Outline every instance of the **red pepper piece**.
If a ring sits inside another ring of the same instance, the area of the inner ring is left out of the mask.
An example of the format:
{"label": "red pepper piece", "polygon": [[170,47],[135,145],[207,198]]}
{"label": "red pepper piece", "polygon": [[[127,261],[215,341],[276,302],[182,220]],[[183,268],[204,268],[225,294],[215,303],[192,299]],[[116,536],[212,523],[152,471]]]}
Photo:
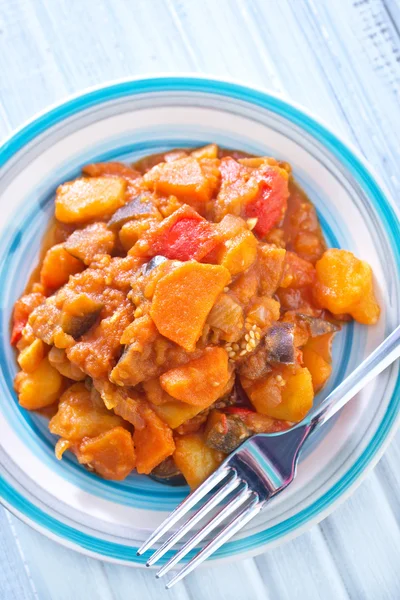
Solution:
{"label": "red pepper piece", "polygon": [[288,189],[288,183],[286,178],[275,168],[268,168],[260,175],[260,181],[259,192],[255,199],[249,202],[245,208],[245,214],[247,218],[257,218],[257,222],[253,230],[258,236],[263,237],[275,226],[279,224],[282,220],[287,207]]}
{"label": "red pepper piece", "polygon": [[15,345],[20,340],[22,336],[22,332],[27,323],[28,319],[27,315],[26,319],[22,319],[17,321],[14,321],[12,329],[10,341],[11,345]]}

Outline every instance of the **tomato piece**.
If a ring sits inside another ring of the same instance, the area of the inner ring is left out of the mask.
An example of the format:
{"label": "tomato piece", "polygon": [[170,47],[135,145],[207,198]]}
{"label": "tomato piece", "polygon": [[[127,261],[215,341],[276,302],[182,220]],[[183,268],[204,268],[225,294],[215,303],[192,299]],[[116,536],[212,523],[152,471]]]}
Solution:
{"label": "tomato piece", "polygon": [[18,320],[19,321],[14,321],[12,329],[10,341],[11,345],[15,345],[21,338],[23,329],[26,325],[28,320],[28,316],[26,316],[26,318]]}
{"label": "tomato piece", "polygon": [[200,217],[191,216],[189,217],[184,217],[175,222],[162,236],[154,241],[152,251],[162,255],[169,259],[185,261],[193,259],[200,260],[214,249],[218,245],[219,241],[216,235],[212,224]]}
{"label": "tomato piece", "polygon": [[218,242],[214,233],[213,226],[207,220],[188,217],[179,220],[168,230],[156,246],[161,246],[159,253],[167,258],[184,261],[192,259],[199,260],[205,256],[215,248]]}
{"label": "tomato piece", "polygon": [[253,231],[262,238],[275,226],[281,222],[287,207],[288,191],[288,180],[282,175],[280,171],[274,168],[268,168],[260,175],[259,191],[256,197],[247,204],[245,208],[245,214],[247,218],[257,218],[257,222]]}
{"label": "tomato piece", "polygon": [[44,302],[45,298],[42,294],[35,292],[22,296],[15,304],[12,321],[12,328],[10,341],[11,345],[15,345],[22,338],[22,332],[28,321],[29,316],[35,308]]}

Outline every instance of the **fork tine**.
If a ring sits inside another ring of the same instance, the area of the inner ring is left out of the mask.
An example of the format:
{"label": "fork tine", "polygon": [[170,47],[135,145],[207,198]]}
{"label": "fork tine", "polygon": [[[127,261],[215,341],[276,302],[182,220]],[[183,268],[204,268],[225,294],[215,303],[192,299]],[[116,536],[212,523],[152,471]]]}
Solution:
{"label": "fork tine", "polygon": [[178,506],[161,524],[153,533],[142,545],[137,551],[137,555],[141,555],[153,545],[156,542],[178,521],[200,500],[213,488],[225,478],[231,470],[229,467],[223,467],[218,469],[201,485],[182,502]]}
{"label": "fork tine", "polygon": [[238,508],[246,501],[247,501],[252,493],[248,488],[247,482],[246,484],[245,482],[242,488],[226,506],[209,521],[206,525],[190,538],[178,552],[160,569],[156,575],[157,579],[166,574],[172,568],[209,533],[218,526],[221,522]]}
{"label": "fork tine", "polygon": [[152,566],[177,542],[197,523],[226,497],[230,493],[240,485],[241,481],[235,471],[233,477],[226,482],[218,491],[214,493],[212,497],[188,519],[185,522],[176,532],[172,534],[150,558],[147,562],[145,566]]}
{"label": "fork tine", "polygon": [[176,575],[166,584],[166,588],[169,589],[176,583],[181,580],[198,566],[222,545],[227,541],[247,523],[259,513],[263,505],[259,500],[258,496],[255,493],[255,496],[251,502],[212,540],[190,561],[186,564],[180,572]]}

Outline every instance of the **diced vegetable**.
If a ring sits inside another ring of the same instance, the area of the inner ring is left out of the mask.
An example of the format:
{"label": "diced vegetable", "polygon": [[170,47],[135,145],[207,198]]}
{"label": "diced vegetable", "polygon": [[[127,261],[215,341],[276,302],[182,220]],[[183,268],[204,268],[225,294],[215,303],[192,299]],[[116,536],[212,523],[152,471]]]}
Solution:
{"label": "diced vegetable", "polygon": [[226,241],[218,258],[218,263],[228,269],[232,276],[234,276],[247,270],[254,262],[257,256],[257,248],[258,242],[254,235],[249,230],[245,230],[233,238]]}
{"label": "diced vegetable", "polygon": [[268,362],[272,363],[293,364],[296,362],[296,349],[294,345],[294,327],[292,324],[279,322],[269,328],[264,338],[264,342],[267,352],[266,357]]}
{"label": "diced vegetable", "polygon": [[149,476],[152,479],[160,483],[172,486],[181,486],[186,484],[185,480],[183,476],[177,467],[172,457],[168,457],[154,469],[152,471]]}
{"label": "diced vegetable", "polygon": [[169,339],[175,342],[190,352],[194,350],[196,342],[200,337],[208,315],[218,296],[230,280],[229,272],[223,267],[216,265],[201,264],[194,262],[188,262],[182,264],[160,279],[157,283],[154,294],[150,313],[160,333]]}
{"label": "diced vegetable", "polygon": [[[175,400],[161,387],[159,378],[155,378],[141,383],[147,398],[151,403],[158,406]],[[164,419],[168,424],[168,420]]]}
{"label": "diced vegetable", "polygon": [[230,372],[228,366],[228,356],[225,349],[218,347],[210,347],[205,349],[203,355],[198,358],[193,360],[182,366],[169,370],[160,377],[160,381],[161,385],[166,392],[173,397],[194,406],[206,406],[211,404],[217,400],[221,395],[230,377]]}
{"label": "diced vegetable", "polygon": [[239,275],[230,286],[230,290],[234,293],[237,299],[243,304],[248,304],[251,299],[256,296],[260,283],[260,277],[258,271],[258,269],[253,266],[245,272]]}
{"label": "diced vegetable", "polygon": [[246,439],[252,434],[240,417],[234,414],[226,414],[217,410],[212,410],[207,421],[205,432],[205,441],[208,446],[227,454],[234,450]]}
{"label": "diced vegetable", "polygon": [[108,229],[105,223],[94,223],[82,229],[78,229],[70,235],[64,244],[64,248],[67,252],[87,265],[89,265],[97,254],[110,254],[113,249],[115,241],[115,236],[113,232]]}
{"label": "diced vegetable", "polygon": [[98,437],[84,439],[80,445],[77,455],[80,463],[89,465],[100,475],[106,479],[121,481],[127,477],[135,467],[136,460],[134,447],[131,434],[125,429],[121,427],[115,427],[97,436]]}
{"label": "diced vegetable", "polygon": [[169,401],[152,407],[155,413],[174,430],[184,423],[193,418],[209,406],[208,401],[202,405],[192,405],[172,398]]}
{"label": "diced vegetable", "polygon": [[221,183],[214,209],[215,213],[215,220],[220,221],[223,217],[229,213],[238,216],[242,214],[244,206],[256,198],[259,190],[259,184],[254,177],[251,177],[251,170],[244,166],[239,164],[236,160],[231,157],[226,157],[221,159],[220,165]]}
{"label": "diced vegetable", "polygon": [[152,203],[150,194],[143,193],[138,195],[115,212],[112,216],[108,223],[108,228],[115,231],[120,229],[127,222],[140,217],[147,216],[151,216],[157,213],[156,206]]}
{"label": "diced vegetable", "polygon": [[45,301],[45,297],[40,293],[31,293],[22,296],[15,304],[13,313],[11,337],[10,342],[13,345],[17,343],[21,338],[22,332],[28,321],[29,316],[35,308]]}
{"label": "diced vegetable", "polygon": [[142,267],[142,271],[145,276],[149,274],[153,269],[157,267],[161,264],[168,260],[167,258],[161,255],[156,255],[147,263]]}
{"label": "diced vegetable", "polygon": [[262,296],[255,299],[247,313],[247,320],[255,324],[262,329],[266,328],[279,319],[280,315],[280,306],[279,302],[272,298]]}
{"label": "diced vegetable", "polygon": [[182,436],[176,436],[175,440],[176,448],[173,457],[177,466],[184,476],[189,486],[193,489],[197,488],[213,471],[217,469],[221,461],[221,454],[206,445],[202,434],[195,433]]}
{"label": "diced vegetable", "polygon": [[304,347],[302,351],[303,357],[303,364],[308,369],[311,374],[314,392],[318,392],[323,387],[330,376],[332,371],[332,367],[323,357],[313,350],[306,347]]}
{"label": "diced vegetable", "polygon": [[145,427],[140,430],[135,428],[134,437],[134,441],[137,457],[137,461],[136,466],[138,473],[148,474],[158,465],[169,456],[174,453],[175,447],[171,428],[158,417],[150,407],[143,405],[141,410],[141,414],[145,422]]}
{"label": "diced vegetable", "polygon": [[297,422],[303,419],[312,406],[314,395],[313,385],[311,375],[307,368],[298,367],[293,373],[290,369],[283,369],[282,375],[273,375],[268,377],[264,380],[258,381],[246,390],[251,400],[257,411],[270,417],[292,422]]}
{"label": "diced vegetable", "polygon": [[29,373],[35,371],[44,357],[45,353],[45,347],[43,342],[39,339],[35,339],[32,343],[21,351],[18,357],[18,363],[23,371]]}
{"label": "diced vegetable", "polygon": [[64,349],[60,349],[53,346],[50,350],[48,356],[50,364],[59,371],[60,374],[74,381],[81,381],[85,379],[86,375],[80,368],[69,361],[67,357]]}
{"label": "diced vegetable", "polygon": [[207,320],[207,324],[219,331],[221,339],[232,342],[237,341],[241,336],[244,324],[244,319],[243,310],[239,303],[229,294],[221,294],[214,305],[209,314]]}
{"label": "diced vegetable", "polygon": [[18,396],[20,405],[29,410],[36,410],[48,406],[58,399],[62,389],[63,383],[63,379],[59,372],[50,365],[47,356],[40,361],[40,362],[34,371],[27,373],[23,372],[19,373],[16,379],[15,386]]}
{"label": "diced vegetable", "polygon": [[317,280],[315,288],[315,296],[320,305],[335,314],[348,313],[352,315],[355,320],[365,324],[375,324],[379,318],[380,310],[375,298],[373,287],[372,272],[371,267],[365,262],[357,259],[351,252],[337,249],[331,249],[326,251],[322,257],[316,264]]}
{"label": "diced vegetable", "polygon": [[106,178],[108,177],[94,177],[96,178],[80,179],[61,185],[57,190],[55,205],[55,213],[58,220],[65,223],[84,223],[96,219],[104,219],[110,216],[121,206],[125,203],[126,180],[118,177]]}
{"label": "diced vegetable", "polygon": [[286,250],[275,246],[271,244],[259,244],[258,253],[258,257],[260,272],[260,284],[261,290],[264,295],[272,296],[278,288],[283,275]]}
{"label": "diced vegetable", "polygon": [[280,285],[281,288],[298,288],[314,284],[316,274],[313,265],[309,262],[301,258],[292,252],[286,252],[284,266],[284,270]]}
{"label": "diced vegetable", "polygon": [[58,244],[48,250],[44,258],[40,272],[40,278],[42,285],[51,290],[55,290],[68,282],[70,275],[76,274],[84,269],[84,264],[65,250],[62,244]]}
{"label": "diced vegetable", "polygon": [[50,432],[59,436],[72,442],[79,442],[87,437],[95,437],[115,427],[123,426],[123,420],[112,412],[106,409],[105,406],[99,406],[94,404],[90,393],[83,383],[75,383],[64,392],[60,399],[58,411],[49,424]]}
{"label": "diced vegetable", "polygon": [[276,225],[282,221],[287,207],[287,200],[289,195],[288,186],[288,175],[286,171],[277,167],[272,167],[266,166],[260,168],[260,172],[256,175],[259,181],[259,191],[255,198],[246,204],[245,209],[246,218],[256,218],[257,221],[253,231],[262,238]]}
{"label": "diced vegetable", "polygon": [[332,333],[336,332],[341,328],[335,324],[320,318],[315,317],[298,313],[298,318],[306,323],[308,327],[311,337],[317,337],[323,335],[327,333]]}
{"label": "diced vegetable", "polygon": [[183,200],[187,203],[194,206],[200,206],[210,200],[212,195],[213,190],[208,179],[202,169],[200,162],[192,157],[187,157],[167,163],[161,163],[153,168],[145,174],[143,179],[145,184],[152,190],[164,195],[174,195]]}
{"label": "diced vegetable", "polygon": [[194,259],[199,261],[212,251],[220,242],[220,236],[215,226],[201,216],[189,206],[184,205],[151,230],[134,251],[139,253],[143,247],[143,252],[146,256],[161,255],[169,259],[186,261],[187,260]]}
{"label": "diced vegetable", "polygon": [[77,339],[87,332],[96,322],[104,305],[100,302],[92,298],[87,293],[79,293],[72,300],[64,302],[60,318],[60,326],[66,334],[70,335],[75,339]]}

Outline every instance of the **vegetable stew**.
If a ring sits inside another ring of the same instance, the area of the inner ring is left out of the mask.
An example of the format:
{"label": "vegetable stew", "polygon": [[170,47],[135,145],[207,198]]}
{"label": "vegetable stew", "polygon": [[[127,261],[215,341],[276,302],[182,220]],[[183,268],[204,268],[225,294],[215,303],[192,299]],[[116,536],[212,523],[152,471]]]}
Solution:
{"label": "vegetable stew", "polygon": [[220,149],[214,144],[194,150],[176,150],[144,159],[131,166],[116,162],[85,165],[79,179],[65,183],[56,190],[54,219],[46,235],[39,266],[32,275],[24,295],[15,304],[10,342],[17,348],[20,371],[14,378],[20,405],[49,417],[49,430],[59,438],[54,449],[59,460],[67,450],[75,455],[79,462],[105,479],[123,480],[134,470],[172,484],[183,477],[194,489],[238,446],[252,434],[283,431],[302,419],[312,407],[314,397],[331,375],[331,345],[334,334],[351,318],[367,325],[374,324],[379,316],[370,265],[343,249],[327,249],[314,207],[294,180],[289,163]]}

